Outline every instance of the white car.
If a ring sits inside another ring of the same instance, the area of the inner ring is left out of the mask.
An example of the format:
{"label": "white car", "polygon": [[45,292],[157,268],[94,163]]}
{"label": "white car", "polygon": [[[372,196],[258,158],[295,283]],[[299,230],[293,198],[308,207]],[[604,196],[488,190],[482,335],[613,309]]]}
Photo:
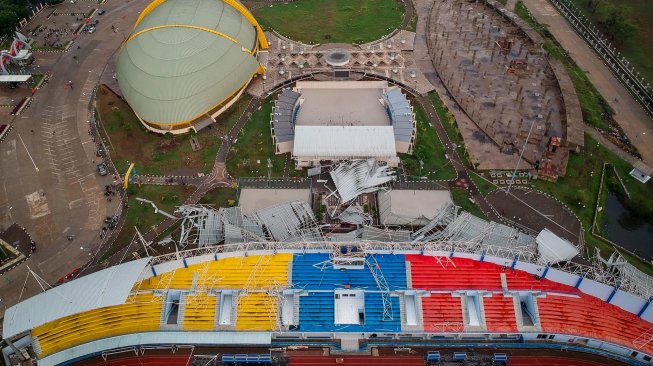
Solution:
{"label": "white car", "polygon": [[88,31],[89,33],[93,33],[95,31],[95,27],[94,26],[90,26],[92,27],[89,27]]}

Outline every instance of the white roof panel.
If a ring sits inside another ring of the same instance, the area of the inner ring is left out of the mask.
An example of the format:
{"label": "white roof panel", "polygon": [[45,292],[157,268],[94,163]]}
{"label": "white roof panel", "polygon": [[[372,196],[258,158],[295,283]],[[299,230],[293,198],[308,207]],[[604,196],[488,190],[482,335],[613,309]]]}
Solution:
{"label": "white roof panel", "polygon": [[56,287],[25,300],[7,309],[3,321],[3,338],[8,338],[62,317],[102,307],[123,304],[126,300],[135,282],[139,277],[151,258],[144,258],[105,269],[88,275]]}
{"label": "white roof panel", "polygon": [[541,258],[541,262],[553,264],[564,261],[567,261],[579,254],[579,250],[568,241],[558,236],[549,230],[544,228],[539,234],[536,239],[539,254]]}
{"label": "white roof panel", "polygon": [[393,126],[296,126],[293,155],[299,157],[349,158],[368,158],[372,157],[387,158],[396,156],[394,133]]}
{"label": "white roof panel", "polygon": [[0,83],[15,82],[25,82],[32,78],[32,75],[0,75]]}

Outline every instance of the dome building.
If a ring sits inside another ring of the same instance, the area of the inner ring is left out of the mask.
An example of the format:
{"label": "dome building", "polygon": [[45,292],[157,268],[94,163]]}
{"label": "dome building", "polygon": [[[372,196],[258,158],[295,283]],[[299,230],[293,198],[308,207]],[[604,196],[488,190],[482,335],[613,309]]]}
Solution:
{"label": "dome building", "polygon": [[264,71],[258,59],[259,49],[267,49],[268,45],[262,30],[249,11],[236,0],[156,0],[146,7],[137,20],[132,32],[122,45],[116,60],[116,77],[123,96],[148,130],[160,133],[183,133],[192,129],[196,131],[215,122],[215,118],[237,100],[255,74]]}

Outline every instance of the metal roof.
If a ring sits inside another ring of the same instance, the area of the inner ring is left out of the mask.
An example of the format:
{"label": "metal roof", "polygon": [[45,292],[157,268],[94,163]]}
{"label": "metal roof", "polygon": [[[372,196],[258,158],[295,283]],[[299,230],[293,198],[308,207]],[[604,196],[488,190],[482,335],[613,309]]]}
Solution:
{"label": "metal roof", "polygon": [[257,32],[243,14],[223,1],[205,0],[176,0],[163,2],[150,11],[136,26],[131,35],[123,45],[118,56],[116,67],[118,83],[125,98],[139,117],[148,122],[164,126],[189,122],[210,111],[231,96],[248,82],[259,66],[256,56],[252,54],[256,46]]}
{"label": "metal roof", "polygon": [[3,321],[3,338],[8,338],[49,322],[70,315],[102,307],[123,304],[126,300],[134,284],[141,274],[150,259],[149,257],[105,269],[77,279],[46,291],[21,302],[7,309]]}
{"label": "metal roof", "polygon": [[15,82],[25,82],[31,79],[33,75],[0,75],[0,83]]}
{"label": "metal roof", "polygon": [[396,157],[396,151],[393,127],[389,126],[296,126],[294,143],[293,156],[300,157],[350,158],[363,158],[376,157],[383,158]]}
{"label": "metal roof", "polygon": [[572,244],[568,241],[556,235],[548,229],[543,229],[536,238],[536,242],[541,259],[543,263],[547,263],[554,264],[563,261],[567,261],[579,254],[579,250]]}

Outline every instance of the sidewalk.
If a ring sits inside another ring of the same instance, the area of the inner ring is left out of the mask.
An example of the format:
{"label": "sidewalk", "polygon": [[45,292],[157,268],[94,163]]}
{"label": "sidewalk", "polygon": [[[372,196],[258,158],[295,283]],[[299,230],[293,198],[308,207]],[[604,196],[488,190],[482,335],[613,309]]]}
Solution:
{"label": "sidewalk", "polygon": [[522,0],[538,22],[549,27],[548,29],[569,54],[586,73],[589,79],[615,111],[614,119],[621,127],[637,148],[648,166],[653,164],[653,122],[642,108],[634,99],[588,45],[578,36],[567,22],[547,0]]}

